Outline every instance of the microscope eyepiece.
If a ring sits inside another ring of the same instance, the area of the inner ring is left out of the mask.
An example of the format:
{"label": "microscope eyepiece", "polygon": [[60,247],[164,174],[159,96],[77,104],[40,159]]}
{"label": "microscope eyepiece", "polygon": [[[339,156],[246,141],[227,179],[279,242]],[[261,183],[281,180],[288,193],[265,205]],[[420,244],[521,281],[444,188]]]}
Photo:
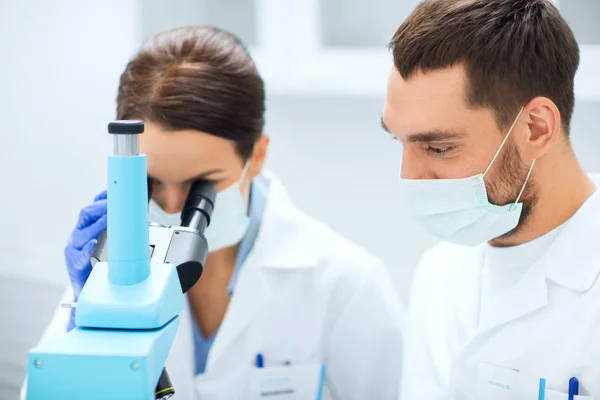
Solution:
{"label": "microscope eyepiece", "polygon": [[144,133],[144,124],[142,121],[128,120],[118,120],[120,121],[115,121],[108,124],[108,130],[109,134],[113,135],[114,151],[114,156],[120,156],[129,157],[138,155],[138,135]]}
{"label": "microscope eyepiece", "polygon": [[182,219],[181,226],[191,228],[203,233],[206,228],[210,223],[210,220],[213,209],[217,191],[213,182],[204,180],[200,180],[193,183],[187,198],[182,213]]}
{"label": "microscope eyepiece", "polygon": [[144,124],[142,121],[134,120],[119,120],[108,123],[108,134],[125,135],[136,135],[144,133]]}

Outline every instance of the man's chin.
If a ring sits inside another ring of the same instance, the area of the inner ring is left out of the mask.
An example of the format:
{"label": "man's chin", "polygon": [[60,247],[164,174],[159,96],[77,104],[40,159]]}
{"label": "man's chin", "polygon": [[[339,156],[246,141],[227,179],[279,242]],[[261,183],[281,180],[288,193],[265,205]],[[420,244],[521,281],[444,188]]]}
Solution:
{"label": "man's chin", "polygon": [[488,242],[491,246],[498,247],[508,247],[516,245],[514,241],[515,238],[523,229],[526,226],[530,219],[532,209],[536,199],[533,199],[525,202],[524,201],[518,223],[516,227],[504,234]]}

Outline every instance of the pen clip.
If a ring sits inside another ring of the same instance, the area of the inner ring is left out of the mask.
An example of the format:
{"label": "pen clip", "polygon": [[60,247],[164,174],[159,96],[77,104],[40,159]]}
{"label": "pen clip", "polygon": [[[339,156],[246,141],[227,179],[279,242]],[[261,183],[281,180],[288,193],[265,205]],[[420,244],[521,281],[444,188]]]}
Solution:
{"label": "pen clip", "polygon": [[[265,362],[264,355],[261,353],[257,353],[254,362],[254,364],[256,368],[265,368]],[[269,360],[268,365],[271,366],[291,366],[292,362],[290,360],[276,361]]]}

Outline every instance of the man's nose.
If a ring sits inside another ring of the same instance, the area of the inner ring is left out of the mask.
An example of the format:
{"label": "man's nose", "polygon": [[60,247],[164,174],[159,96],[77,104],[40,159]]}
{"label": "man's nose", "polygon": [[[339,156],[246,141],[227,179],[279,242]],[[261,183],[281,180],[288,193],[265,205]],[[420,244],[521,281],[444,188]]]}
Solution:
{"label": "man's nose", "polygon": [[410,146],[404,146],[402,155],[400,171],[400,177],[404,179],[409,179],[413,180],[420,179],[432,179],[431,173],[428,169],[427,161],[424,156],[418,150],[410,148]]}

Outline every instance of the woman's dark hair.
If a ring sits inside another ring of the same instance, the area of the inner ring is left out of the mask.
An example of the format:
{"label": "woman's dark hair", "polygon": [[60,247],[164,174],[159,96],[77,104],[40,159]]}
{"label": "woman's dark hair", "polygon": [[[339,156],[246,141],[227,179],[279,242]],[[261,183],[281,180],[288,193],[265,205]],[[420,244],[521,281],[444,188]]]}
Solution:
{"label": "woman's dark hair", "polygon": [[117,100],[117,119],[138,119],[155,123],[168,130],[196,130],[234,141],[240,156],[245,160],[251,155],[254,145],[261,134],[264,126],[265,98],[264,84],[246,48],[237,37],[230,33],[213,27],[189,26],[161,33],[151,38],[144,44],[139,52],[129,63],[121,76]]}

